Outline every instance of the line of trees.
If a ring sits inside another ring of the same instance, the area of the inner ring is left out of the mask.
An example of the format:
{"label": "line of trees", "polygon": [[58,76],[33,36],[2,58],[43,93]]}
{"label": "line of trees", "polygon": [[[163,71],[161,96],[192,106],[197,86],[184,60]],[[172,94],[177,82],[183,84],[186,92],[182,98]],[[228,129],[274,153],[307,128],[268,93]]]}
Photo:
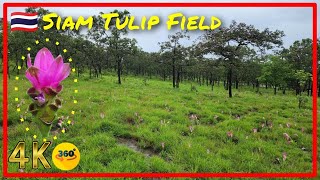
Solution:
{"label": "line of trees", "polygon": [[[300,96],[304,91],[308,95],[312,95],[312,39],[303,39],[295,42],[288,48],[282,47],[282,39],[284,32],[278,30],[272,31],[268,29],[260,30],[251,25],[234,21],[228,26],[222,27],[213,31],[206,31],[190,46],[185,46],[183,42],[189,39],[189,32],[184,31],[169,35],[167,40],[159,43],[160,52],[146,52],[137,45],[137,40],[126,37],[129,32],[125,29],[119,31],[115,26],[115,19],[110,21],[109,31],[104,30],[104,19],[98,15],[93,17],[95,22],[91,30],[77,31],[51,29],[46,31],[42,29],[32,33],[15,31],[9,33],[9,64],[8,68],[9,78],[11,73],[18,74],[24,72],[27,67],[26,62],[21,56],[26,56],[26,47],[30,47],[35,52],[45,45],[56,55],[63,53],[63,58],[73,63],[78,76],[88,73],[90,78],[98,78],[108,72],[113,72],[117,74],[117,82],[121,84],[122,75],[128,75],[143,76],[147,78],[157,77],[166,80],[172,81],[173,88],[179,88],[180,83],[186,81],[209,86],[213,89],[216,84],[223,84],[230,97],[232,97],[232,87],[237,89],[241,86],[251,86],[258,92],[260,87],[273,88],[275,95],[279,89],[284,93],[288,90],[293,90]],[[42,8],[27,8],[25,12],[38,12],[40,18],[39,27],[44,27],[40,17],[50,12]],[[130,12],[113,10],[119,14],[120,22],[124,21],[126,16],[130,16]],[[35,44],[35,40],[39,40],[39,44]],[[44,41],[49,37],[49,42]],[[64,47],[68,52],[63,52]],[[318,50],[318,59],[320,54]],[[318,48],[320,43],[318,40]]]}

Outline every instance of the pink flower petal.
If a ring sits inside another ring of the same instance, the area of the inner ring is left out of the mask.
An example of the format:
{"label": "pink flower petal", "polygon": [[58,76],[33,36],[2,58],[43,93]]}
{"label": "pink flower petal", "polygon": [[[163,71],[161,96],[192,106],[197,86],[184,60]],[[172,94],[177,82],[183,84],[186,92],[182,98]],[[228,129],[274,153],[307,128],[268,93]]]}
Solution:
{"label": "pink flower petal", "polygon": [[51,64],[52,62],[53,64],[54,58],[50,51],[46,48],[42,48],[37,54],[35,58],[34,66],[41,70],[46,71],[48,70]]}
{"label": "pink flower petal", "polygon": [[34,88],[38,90],[41,89],[40,84],[38,77],[38,75],[39,69],[35,67],[31,66],[31,67],[27,69],[26,74],[26,78],[30,81]]}
{"label": "pink flower petal", "polygon": [[60,72],[58,72],[56,77],[55,77],[54,81],[59,83],[60,85],[60,82],[69,76],[70,72],[70,65],[69,63],[65,63],[64,62],[63,67]]}
{"label": "pink flower petal", "polygon": [[28,54],[27,57],[27,65],[29,69],[31,66],[32,66],[30,54]]}
{"label": "pink flower petal", "polygon": [[52,83],[56,82],[58,80],[56,80],[63,68],[63,60],[61,56],[59,55],[53,62],[50,66],[48,70],[48,77]]}

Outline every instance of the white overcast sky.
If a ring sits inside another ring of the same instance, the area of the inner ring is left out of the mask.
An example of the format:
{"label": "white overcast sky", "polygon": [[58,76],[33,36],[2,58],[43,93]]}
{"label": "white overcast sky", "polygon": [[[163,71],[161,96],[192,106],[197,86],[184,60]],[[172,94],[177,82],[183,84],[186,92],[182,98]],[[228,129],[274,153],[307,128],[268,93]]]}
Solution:
{"label": "white overcast sky", "polygon": [[[215,16],[221,19],[224,25],[229,25],[232,20],[236,20],[238,22],[243,22],[247,24],[251,24],[260,29],[269,28],[273,30],[279,29],[284,31],[286,35],[283,39],[285,48],[289,46],[296,40],[300,40],[304,38],[312,38],[312,8],[211,8],[206,8],[46,8],[53,12],[55,12],[62,16],[73,16],[75,20],[79,15],[86,16],[96,15],[100,12],[108,13],[114,9],[127,9],[132,15],[139,19],[144,16],[158,15],[162,24],[159,25],[154,29],[150,31],[130,31],[128,36],[137,39],[138,45],[146,51],[151,52],[158,51],[159,47],[158,42],[166,41],[168,34],[174,32],[166,30],[166,24],[167,16],[172,13],[180,12],[186,15],[187,17],[193,15],[206,16],[208,20],[211,16]],[[278,0],[220,0],[216,2],[279,2]],[[88,0],[79,0],[75,1],[69,0],[46,0],[46,2],[91,2]],[[16,0],[0,0],[3,2],[42,2],[44,1],[30,0],[26,1]],[[22,8],[9,8],[9,19],[11,12],[25,10]],[[197,37],[201,32],[191,31],[190,34],[192,38]],[[186,2],[187,1],[177,0],[171,1],[157,0],[152,2]],[[112,2],[151,2],[153,1],[123,1],[120,0]],[[282,0],[281,2],[302,2],[302,0]],[[110,2],[112,1],[100,0],[96,0],[93,2]],[[200,2],[214,2],[216,1],[203,0]],[[317,2],[312,0],[304,0],[304,2]],[[192,42],[185,42],[186,46]],[[0,9],[2,17],[2,5]],[[193,0],[187,2],[198,2]],[[319,20],[318,22],[318,33],[319,31]],[[320,12],[318,9],[318,17]]]}

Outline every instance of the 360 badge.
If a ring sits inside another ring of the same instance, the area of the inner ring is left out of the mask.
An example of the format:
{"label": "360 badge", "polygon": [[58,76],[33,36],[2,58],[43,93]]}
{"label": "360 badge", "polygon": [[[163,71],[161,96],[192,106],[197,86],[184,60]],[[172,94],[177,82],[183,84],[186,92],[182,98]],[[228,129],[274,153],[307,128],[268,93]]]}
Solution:
{"label": "360 badge", "polygon": [[70,143],[61,143],[55,147],[52,154],[52,158],[54,165],[58,168],[62,170],[71,170],[75,168],[79,163],[80,159],[80,152],[79,150],[74,144]]}

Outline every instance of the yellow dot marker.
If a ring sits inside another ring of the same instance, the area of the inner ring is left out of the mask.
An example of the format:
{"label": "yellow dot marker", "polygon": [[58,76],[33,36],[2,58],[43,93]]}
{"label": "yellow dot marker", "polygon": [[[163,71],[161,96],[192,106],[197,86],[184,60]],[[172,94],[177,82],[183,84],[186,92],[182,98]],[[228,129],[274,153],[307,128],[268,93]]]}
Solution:
{"label": "yellow dot marker", "polygon": [[24,118],[20,118],[20,121],[23,122],[24,122]]}
{"label": "yellow dot marker", "polygon": [[59,44],[59,42],[57,40],[55,44],[58,46]]}
{"label": "yellow dot marker", "polygon": [[46,38],[45,41],[48,42],[49,42],[49,38]]}
{"label": "yellow dot marker", "polygon": [[52,160],[55,166],[60,169],[66,171],[74,169],[79,164],[80,160],[80,152],[79,150],[74,144],[70,143],[61,143],[55,147],[52,153]]}
{"label": "yellow dot marker", "polygon": [[17,76],[16,75],[15,80],[19,80],[19,77]]}
{"label": "yellow dot marker", "polygon": [[21,56],[21,59],[24,60],[25,60],[25,56]]}
{"label": "yellow dot marker", "polygon": [[74,79],[74,82],[78,82],[78,80],[76,79]]}
{"label": "yellow dot marker", "polygon": [[33,138],[36,139],[37,137],[37,135],[33,135]]}
{"label": "yellow dot marker", "polygon": [[17,108],[17,112],[20,112],[21,111],[20,108]]}
{"label": "yellow dot marker", "polygon": [[66,133],[65,132],[64,128],[63,130],[61,130],[62,133]]}
{"label": "yellow dot marker", "polygon": [[15,87],[14,90],[17,91],[18,91],[18,87]]}
{"label": "yellow dot marker", "polygon": [[76,111],[71,111],[71,115],[72,113],[74,116],[75,112]]}
{"label": "yellow dot marker", "polygon": [[76,71],[75,68],[72,68],[72,72],[75,72]]}
{"label": "yellow dot marker", "polygon": [[70,125],[71,123],[71,121],[69,119],[67,123]]}
{"label": "yellow dot marker", "polygon": [[57,136],[54,136],[53,139],[56,140],[57,140]]}
{"label": "yellow dot marker", "polygon": [[72,58],[67,59],[70,61],[68,62],[72,62]]}
{"label": "yellow dot marker", "polygon": [[34,42],[37,44],[39,44],[39,41],[37,40]]}
{"label": "yellow dot marker", "polygon": [[18,66],[18,70],[22,69],[21,68],[21,66]]}
{"label": "yellow dot marker", "polygon": [[77,100],[74,100],[74,104],[77,104]]}
{"label": "yellow dot marker", "polygon": [[31,49],[32,48],[28,47],[27,50],[30,51]]}
{"label": "yellow dot marker", "polygon": [[74,93],[78,93],[78,92],[77,88],[75,91],[74,89]]}
{"label": "yellow dot marker", "polygon": [[66,53],[67,51],[67,49],[63,49],[63,52]]}
{"label": "yellow dot marker", "polygon": [[27,131],[31,130],[27,127],[26,130]]}
{"label": "yellow dot marker", "polygon": [[19,101],[19,98],[15,98],[15,101]]}
{"label": "yellow dot marker", "polygon": [[44,137],[43,142],[46,142],[48,140],[45,138]]}

